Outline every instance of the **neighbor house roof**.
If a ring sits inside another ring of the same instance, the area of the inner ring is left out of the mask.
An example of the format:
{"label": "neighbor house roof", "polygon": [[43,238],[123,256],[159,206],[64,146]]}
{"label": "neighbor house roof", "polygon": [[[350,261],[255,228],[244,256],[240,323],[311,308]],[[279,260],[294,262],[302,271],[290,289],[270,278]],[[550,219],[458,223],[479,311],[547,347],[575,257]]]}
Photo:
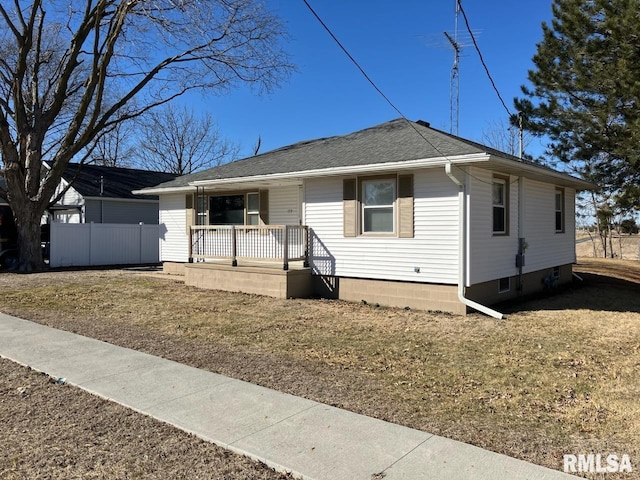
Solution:
{"label": "neighbor house roof", "polygon": [[146,199],[157,198],[152,195],[135,195],[131,192],[174,180],[178,175],[168,173],[127,168],[86,164],[70,163],[63,173],[63,179],[68,182],[73,182],[71,187],[84,197],[95,197],[129,199]]}
{"label": "neighbor house roof", "polygon": [[384,168],[413,168],[442,165],[449,162],[459,164],[471,164],[519,175],[525,174],[550,181],[549,177],[554,177],[558,183],[579,189],[592,188],[591,184],[552,169],[513,156],[483,145],[432,128],[424,121],[413,122],[403,119],[398,119],[349,134],[301,142],[172,180],[141,191],[146,194],[186,190],[192,187],[256,179],[299,178],[321,175],[341,174],[359,171],[378,171]]}

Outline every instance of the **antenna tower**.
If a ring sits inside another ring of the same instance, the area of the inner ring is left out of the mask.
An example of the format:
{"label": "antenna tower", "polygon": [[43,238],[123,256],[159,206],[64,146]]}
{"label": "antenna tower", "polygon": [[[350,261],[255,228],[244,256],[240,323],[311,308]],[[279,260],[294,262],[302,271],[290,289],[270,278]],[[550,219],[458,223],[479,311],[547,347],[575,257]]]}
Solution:
{"label": "antenna tower", "polygon": [[458,40],[458,19],[460,11],[460,5],[459,0],[455,0],[455,22],[453,36],[446,32],[443,33],[453,48],[454,52],[454,61],[450,75],[450,133],[452,134],[459,135],[459,63],[462,46]]}

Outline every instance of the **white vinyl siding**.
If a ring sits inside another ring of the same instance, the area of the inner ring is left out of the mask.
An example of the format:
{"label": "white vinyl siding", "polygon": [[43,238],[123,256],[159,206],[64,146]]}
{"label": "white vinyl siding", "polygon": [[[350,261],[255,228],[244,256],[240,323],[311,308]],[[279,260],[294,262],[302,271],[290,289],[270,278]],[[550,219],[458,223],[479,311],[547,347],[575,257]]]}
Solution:
{"label": "white vinyl siding", "polygon": [[350,277],[450,284],[457,284],[458,262],[458,208],[457,187],[446,175],[443,169],[429,169],[414,173],[414,238],[364,236],[345,237],[343,233],[343,176],[305,180],[305,222],[312,231],[312,256],[310,260],[314,273]]}
{"label": "white vinyl siding", "polygon": [[493,195],[494,173],[490,171],[477,168],[470,168],[467,188],[468,196],[467,200],[468,210],[468,251],[467,286],[474,284],[515,275],[515,257],[518,245],[518,186],[517,177],[504,177],[509,182],[504,191],[510,196],[504,199],[509,210],[507,214],[510,227],[507,234],[495,235],[493,229]]}
{"label": "white vinyl siding", "polygon": [[92,223],[136,224],[140,223],[149,224],[157,224],[159,220],[158,207],[158,203],[146,201],[128,201],[109,199],[98,199],[90,198],[85,201],[85,223]]}
{"label": "white vinyl siding", "polygon": [[[73,208],[69,210],[55,210],[52,221],[60,223],[82,223],[82,216],[81,212],[84,201],[83,197],[73,188],[69,188],[64,194],[62,198],[57,203],[57,205],[72,206],[76,206],[79,208]],[[62,179],[51,198],[56,198],[59,193],[67,186],[67,183]]]}
{"label": "white vinyl siding", "polygon": [[296,185],[284,186],[269,188],[269,223],[273,225],[299,225],[301,221],[300,202],[300,187]]}
{"label": "white vinyl siding", "polygon": [[[466,286],[516,275],[515,257],[518,252],[518,214],[519,186],[518,177],[509,176],[509,198],[507,203],[509,207],[509,235],[495,236],[492,231],[493,217],[492,194],[493,172],[478,168],[471,168],[468,183],[469,262]],[[575,223],[574,212],[575,190],[564,188],[565,233],[555,233],[555,185],[524,179],[523,201],[524,205],[524,216],[523,220],[524,236],[527,245],[523,274],[575,262]]]}
{"label": "white vinyl siding", "polygon": [[575,191],[564,187],[564,232],[557,233],[555,229],[555,193],[556,189],[555,185],[527,180],[526,185],[527,201],[525,205],[526,239],[528,246],[525,255],[526,260],[525,273],[575,262]]}
{"label": "white vinyl siding", "polygon": [[188,244],[189,240],[186,231],[185,193],[181,194],[161,195],[160,200],[160,261],[188,262]]}

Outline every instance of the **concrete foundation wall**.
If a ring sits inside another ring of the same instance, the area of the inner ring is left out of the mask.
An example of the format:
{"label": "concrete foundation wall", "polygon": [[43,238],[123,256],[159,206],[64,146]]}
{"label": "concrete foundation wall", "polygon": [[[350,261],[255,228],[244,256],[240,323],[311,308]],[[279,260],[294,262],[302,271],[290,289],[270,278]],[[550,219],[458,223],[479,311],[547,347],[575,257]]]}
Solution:
{"label": "concrete foundation wall", "polygon": [[163,262],[163,273],[171,275],[178,275],[185,276],[185,263],[171,262]]}
{"label": "concrete foundation wall", "polygon": [[473,285],[467,288],[465,293],[466,297],[486,305],[490,305],[504,301],[511,300],[520,296],[530,295],[568,283],[572,281],[572,264],[559,266],[559,278],[553,279],[553,268],[545,269],[523,275],[522,282],[522,289],[518,290],[518,277],[514,276],[510,277],[510,291],[499,293],[499,280],[496,280]]}
{"label": "concrete foundation wall", "polygon": [[184,269],[185,275],[185,284],[199,288],[256,294],[279,298],[304,298],[312,295],[311,278],[311,270],[292,270],[286,271],[273,268],[247,267],[235,267],[223,265],[208,265],[204,263],[186,264]]}
{"label": "concrete foundation wall", "polygon": [[[356,302],[364,301],[370,304],[378,304],[386,306],[431,311],[441,311],[462,315],[467,314],[467,308],[458,298],[456,285],[434,284],[313,275],[309,269],[293,270],[286,271],[276,268],[254,267],[247,266],[235,267],[228,265],[200,263],[188,264],[164,262],[164,272],[185,276],[185,284],[200,288],[256,294],[280,298],[305,298],[313,296]],[[499,280],[476,284],[466,289],[466,297],[485,305],[490,305],[522,296],[534,294],[572,281],[572,264],[559,266],[559,276],[555,278],[553,269],[546,269],[523,275],[521,291],[517,288],[518,277],[510,277],[510,291],[499,293]]]}
{"label": "concrete foundation wall", "polygon": [[322,297],[335,298],[348,301],[358,302],[365,301],[369,303],[402,308],[407,307],[420,310],[443,311],[458,314],[466,314],[466,306],[459,301],[457,295],[457,286],[451,285],[363,279],[340,277],[326,277],[314,276],[314,287],[316,294]]}

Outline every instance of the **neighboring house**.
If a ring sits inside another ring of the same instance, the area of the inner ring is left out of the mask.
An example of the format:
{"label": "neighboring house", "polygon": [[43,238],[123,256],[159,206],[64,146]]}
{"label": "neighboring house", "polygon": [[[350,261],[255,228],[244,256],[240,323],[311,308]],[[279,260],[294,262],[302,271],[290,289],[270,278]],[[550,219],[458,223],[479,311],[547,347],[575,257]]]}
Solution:
{"label": "neighboring house", "polygon": [[60,200],[48,209],[49,221],[64,223],[101,223],[130,224],[137,223],[158,224],[158,197],[154,195],[135,195],[131,192],[175,179],[176,175],[161,172],[86,164],[82,165],[70,163],[64,172],[56,195],[71,183],[72,185]]}
{"label": "neighboring house", "polygon": [[[160,222],[164,231],[160,244],[160,258],[168,271],[182,270],[187,284],[285,297],[316,295],[395,306],[465,313],[470,307],[498,317],[498,312],[484,306],[571,281],[575,252],[575,191],[594,188],[593,184],[432,128],[427,123],[398,119],[351,134],[303,142],[176,179],[138,193],[160,195]],[[284,271],[257,267],[247,259],[283,259],[285,268],[296,258],[309,267]]]}

